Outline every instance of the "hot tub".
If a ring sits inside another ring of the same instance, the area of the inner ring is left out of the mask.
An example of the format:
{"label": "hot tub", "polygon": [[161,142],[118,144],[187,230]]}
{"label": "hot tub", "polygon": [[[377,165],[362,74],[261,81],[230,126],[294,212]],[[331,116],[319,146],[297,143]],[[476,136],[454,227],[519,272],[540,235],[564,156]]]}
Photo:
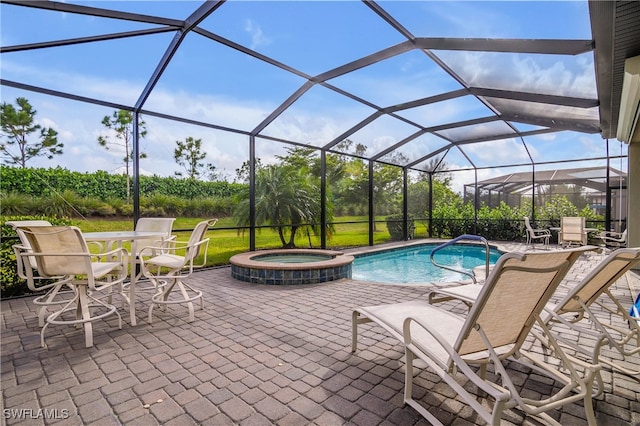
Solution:
{"label": "hot tub", "polygon": [[252,283],[276,285],[294,285],[319,283],[346,278],[351,278],[353,257],[338,251],[314,249],[275,249],[241,253],[230,258],[232,278]]}

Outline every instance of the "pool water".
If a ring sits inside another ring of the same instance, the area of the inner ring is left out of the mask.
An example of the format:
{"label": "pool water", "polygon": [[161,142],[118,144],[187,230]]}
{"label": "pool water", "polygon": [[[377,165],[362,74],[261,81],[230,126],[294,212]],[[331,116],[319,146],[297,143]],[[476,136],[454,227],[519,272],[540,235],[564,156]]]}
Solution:
{"label": "pool water", "polygon": [[333,258],[333,256],[317,254],[269,254],[267,255],[261,255],[252,257],[252,260],[256,260],[264,262],[283,263],[299,263],[318,262],[328,260]]}
{"label": "pool water", "polygon": [[[356,257],[353,264],[352,279],[367,281],[410,284],[467,280],[468,276],[434,266],[430,260],[430,253],[438,244],[429,244],[385,251]],[[457,269],[471,272],[476,266],[484,266],[486,262],[485,247],[477,245],[459,244],[443,248],[435,254],[434,259],[437,263]],[[503,253],[495,249],[490,249],[490,265],[494,264]]]}

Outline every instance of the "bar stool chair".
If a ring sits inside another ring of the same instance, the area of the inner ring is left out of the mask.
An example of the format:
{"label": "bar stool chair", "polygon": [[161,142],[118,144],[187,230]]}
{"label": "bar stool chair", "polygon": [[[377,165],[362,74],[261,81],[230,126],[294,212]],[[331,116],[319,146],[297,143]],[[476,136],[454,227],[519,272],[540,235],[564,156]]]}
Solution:
{"label": "bar stool chair", "polygon": [[[184,281],[192,275],[194,269],[205,265],[209,239],[205,237],[208,228],[216,224],[217,218],[200,222],[196,226],[187,242],[176,241],[170,247],[144,247],[140,252],[140,262],[143,275],[153,283],[157,290],[152,297],[148,317],[149,323],[152,323],[153,308],[160,305],[164,308],[171,304],[186,304],[189,312],[188,322],[194,321],[194,301],[200,300],[200,308],[204,309],[204,302],[202,296],[202,291],[194,288]],[[204,256],[202,261],[196,264],[196,259],[202,252]]]}
{"label": "bar stool chair", "polygon": [[[122,319],[115,306],[98,299],[97,295],[115,285],[119,285],[128,277],[128,253],[126,249],[118,248],[105,253],[91,254],[79,228],[73,226],[43,226],[39,227],[21,227],[33,251],[20,253],[21,258],[34,258],[40,271],[46,276],[63,276],[67,285],[74,287],[75,296],[60,309],[47,317],[41,331],[41,346],[45,347],[45,331],[50,324],[83,326],[86,347],[93,347],[93,335],[92,322],[114,314],[118,317],[120,329],[122,325]],[[67,312],[75,312],[75,319],[68,318]]]}
{"label": "bar stool chair", "polygon": [[12,247],[16,256],[16,264],[18,277],[26,281],[28,289],[35,293],[45,293],[34,298],[33,303],[41,308],[38,309],[38,321],[40,327],[44,326],[47,312],[47,307],[67,303],[70,297],[74,297],[75,293],[73,287],[67,285],[70,279],[69,277],[59,276],[58,277],[46,276],[43,271],[38,270],[38,266],[35,257],[25,257],[23,262],[22,253],[33,252],[32,248],[26,236],[21,228],[28,226],[52,226],[51,222],[44,220],[22,220],[18,221],[6,221],[5,224],[11,226],[14,230],[22,243],[13,245]]}

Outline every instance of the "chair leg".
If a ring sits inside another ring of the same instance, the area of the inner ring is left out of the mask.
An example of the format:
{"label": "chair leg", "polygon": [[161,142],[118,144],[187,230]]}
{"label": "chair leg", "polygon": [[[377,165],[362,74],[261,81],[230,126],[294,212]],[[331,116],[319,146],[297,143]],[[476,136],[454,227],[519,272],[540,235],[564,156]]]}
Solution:
{"label": "chair leg", "polygon": [[[188,322],[193,322],[195,318],[195,315],[193,303],[189,301],[187,303],[189,313],[189,317]],[[177,284],[185,300],[189,299],[189,296],[182,282],[178,280]]]}
{"label": "chair leg", "polygon": [[85,347],[89,348],[93,346],[93,337],[91,317],[89,305],[89,299],[86,286],[80,286],[78,289],[79,294],[78,305],[78,310],[81,314],[81,318],[82,318],[85,337]]}
{"label": "chair leg", "polygon": [[65,305],[60,310],[53,313],[48,316],[45,323],[41,329],[41,348],[47,348],[44,337],[46,328],[52,323],[56,320],[56,318],[66,311],[72,309],[70,305],[77,304],[78,296],[77,290],[75,297],[72,299]]}
{"label": "chair leg", "polygon": [[[112,314],[118,315],[119,328],[122,329],[122,318],[115,306],[105,303],[98,299],[91,296],[86,285],[75,286],[75,297],[71,300],[61,309],[48,316],[44,325],[41,330],[41,347],[46,348],[44,336],[45,331],[49,324],[67,325],[72,324],[77,328],[83,327],[85,338],[85,347],[93,347],[93,338],[92,321],[107,317]],[[76,320],[58,319],[64,312],[76,311]],[[91,306],[100,306],[107,310],[103,313],[99,313],[93,317],[91,314]]]}
{"label": "chair leg", "polygon": [[[152,296],[151,303],[148,313],[148,320],[151,325],[152,323],[152,316],[155,305],[160,305],[165,311],[168,304],[187,304],[189,313],[188,322],[191,322],[195,320],[195,311],[193,301],[200,298],[200,308],[204,310],[204,302],[202,292],[193,288],[187,284],[183,282],[178,278],[172,280],[172,284],[166,284],[162,289]],[[179,300],[169,300],[169,297],[174,287],[178,288],[183,298]],[[193,296],[189,296],[188,290],[196,294]]]}
{"label": "chair leg", "polygon": [[[59,285],[54,286],[45,296],[38,297],[34,301],[35,304],[42,305],[38,311],[39,326],[42,327],[45,325],[45,321],[47,314],[47,306],[55,304],[53,301],[60,291],[67,283],[62,283]],[[41,299],[46,296],[46,299],[42,302]]]}

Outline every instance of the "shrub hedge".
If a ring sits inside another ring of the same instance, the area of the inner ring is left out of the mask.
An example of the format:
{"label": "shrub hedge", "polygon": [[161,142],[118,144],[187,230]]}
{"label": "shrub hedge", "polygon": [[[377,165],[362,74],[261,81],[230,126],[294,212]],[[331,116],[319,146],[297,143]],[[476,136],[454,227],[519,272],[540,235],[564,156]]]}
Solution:
{"label": "shrub hedge", "polygon": [[[133,216],[133,204],[126,204],[126,177],[122,175],[112,175],[102,171],[91,173],[72,172],[62,168],[48,169],[25,169],[2,166],[0,169],[2,213],[6,215],[42,215],[60,217],[94,217]],[[144,216],[208,217],[212,215],[226,217],[231,215],[235,204],[234,197],[247,185],[224,182],[205,182],[192,179],[183,179],[141,176],[140,212]]]}
{"label": "shrub hedge", "polygon": [[[91,173],[70,171],[61,167],[51,168],[28,168],[10,167],[3,165],[0,169],[0,181],[2,181],[2,192],[6,194],[17,193],[39,197],[66,191],[70,191],[80,197],[98,198],[102,200],[111,199],[126,199],[126,176],[121,174],[111,174],[105,171],[99,171]],[[222,181],[211,182],[192,179],[182,179],[171,177],[147,176],[139,176],[140,193],[148,197],[157,195],[172,196],[186,199],[201,198],[232,197],[242,191],[247,185]]]}

